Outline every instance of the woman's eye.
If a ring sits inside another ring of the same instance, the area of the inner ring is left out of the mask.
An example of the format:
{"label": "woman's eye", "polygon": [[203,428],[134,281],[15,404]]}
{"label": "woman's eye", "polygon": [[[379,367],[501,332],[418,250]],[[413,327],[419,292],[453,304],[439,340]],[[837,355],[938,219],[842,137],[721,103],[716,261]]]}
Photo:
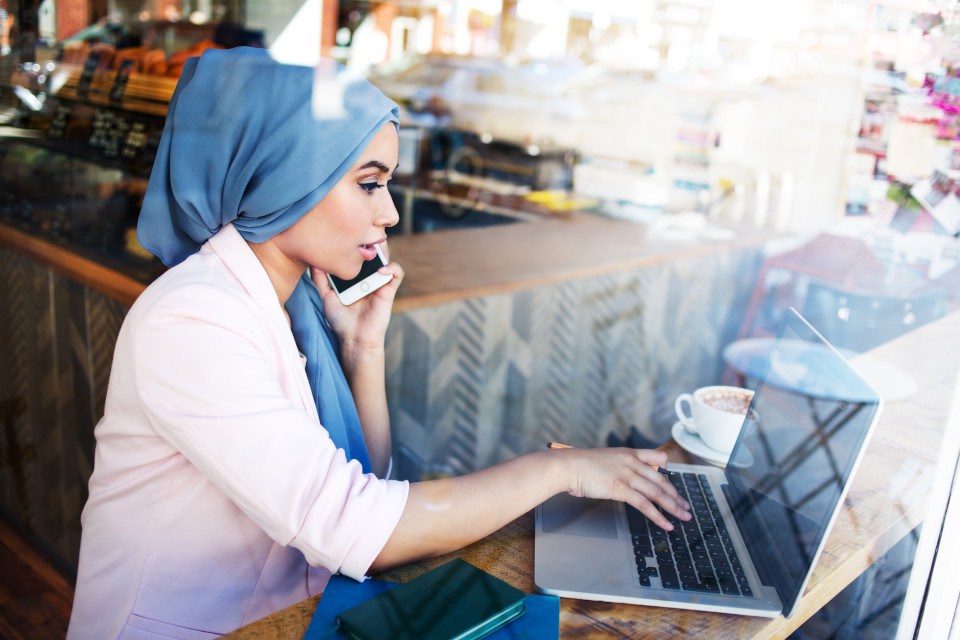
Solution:
{"label": "woman's eye", "polygon": [[359,186],[365,191],[370,194],[374,193],[378,189],[385,187],[386,185],[385,183],[381,184],[376,182],[370,182],[366,183],[359,183]]}

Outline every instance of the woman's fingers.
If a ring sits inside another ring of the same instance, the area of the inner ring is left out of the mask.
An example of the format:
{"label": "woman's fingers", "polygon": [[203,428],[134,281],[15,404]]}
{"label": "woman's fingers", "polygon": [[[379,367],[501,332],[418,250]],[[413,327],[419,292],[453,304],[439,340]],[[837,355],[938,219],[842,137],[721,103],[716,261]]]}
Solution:
{"label": "woman's fingers", "polygon": [[654,503],[641,494],[626,502],[634,507],[649,519],[657,526],[667,531],[672,531],[674,528],[673,524],[667,519]]}
{"label": "woman's fingers", "polygon": [[328,293],[333,291],[330,285],[325,272],[320,269],[315,267],[310,267],[310,273],[311,277],[321,294],[321,297],[325,297]]}
{"label": "woman's fingers", "polygon": [[397,262],[391,262],[380,268],[378,272],[385,275],[391,275],[393,276],[390,282],[380,289],[385,290],[384,293],[389,292],[392,300],[404,277],[405,273],[402,267]]}
{"label": "woman's fingers", "polygon": [[667,466],[668,458],[666,452],[660,450],[640,449],[632,450],[637,456],[640,461],[650,466],[661,468]]}
{"label": "woman's fingers", "polygon": [[669,530],[674,528],[658,506],[675,517],[685,521],[691,518],[689,511],[690,505],[680,496],[664,474],[651,468],[649,472],[644,472],[630,488],[634,490],[625,500],[644,514],[660,527]]}

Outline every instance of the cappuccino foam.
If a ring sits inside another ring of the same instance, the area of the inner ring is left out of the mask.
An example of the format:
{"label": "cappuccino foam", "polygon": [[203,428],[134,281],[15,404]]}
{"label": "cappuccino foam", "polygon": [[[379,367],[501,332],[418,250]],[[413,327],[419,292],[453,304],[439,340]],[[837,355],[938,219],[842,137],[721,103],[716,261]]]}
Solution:
{"label": "cappuccino foam", "polygon": [[711,407],[724,412],[736,414],[746,414],[749,408],[752,399],[751,395],[741,392],[722,392],[703,396],[702,402]]}

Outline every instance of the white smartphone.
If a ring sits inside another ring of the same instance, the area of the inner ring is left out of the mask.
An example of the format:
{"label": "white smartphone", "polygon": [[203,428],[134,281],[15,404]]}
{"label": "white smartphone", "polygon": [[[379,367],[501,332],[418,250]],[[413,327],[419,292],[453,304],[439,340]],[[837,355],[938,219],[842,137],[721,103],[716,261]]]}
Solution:
{"label": "white smartphone", "polygon": [[365,261],[359,274],[351,280],[345,280],[328,274],[328,281],[340,300],[345,305],[349,305],[388,283],[392,280],[392,276],[378,273],[378,269],[386,264],[386,260],[379,245],[376,245],[377,256],[371,260]]}

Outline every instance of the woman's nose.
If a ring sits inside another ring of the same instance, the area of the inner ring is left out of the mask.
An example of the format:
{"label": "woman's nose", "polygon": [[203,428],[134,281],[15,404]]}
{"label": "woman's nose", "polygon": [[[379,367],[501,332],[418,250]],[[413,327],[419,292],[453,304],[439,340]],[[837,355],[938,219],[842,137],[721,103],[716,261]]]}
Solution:
{"label": "woman's nose", "polygon": [[399,221],[399,213],[394,202],[392,195],[387,187],[381,191],[382,197],[381,205],[376,218],[377,224],[386,227],[391,227],[396,225]]}

